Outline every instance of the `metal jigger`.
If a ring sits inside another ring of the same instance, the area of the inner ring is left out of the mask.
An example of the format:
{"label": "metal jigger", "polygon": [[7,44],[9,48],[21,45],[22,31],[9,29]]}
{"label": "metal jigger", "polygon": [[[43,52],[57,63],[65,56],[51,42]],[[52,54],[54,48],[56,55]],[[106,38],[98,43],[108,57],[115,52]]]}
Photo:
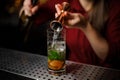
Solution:
{"label": "metal jigger", "polygon": [[64,23],[64,19],[62,18],[64,18],[63,15],[64,11],[68,11],[70,8],[70,7],[69,3],[65,2],[62,3],[63,9],[58,17],[54,20],[50,22],[50,26],[52,30],[53,29],[55,31],[60,32],[63,28],[62,24]]}

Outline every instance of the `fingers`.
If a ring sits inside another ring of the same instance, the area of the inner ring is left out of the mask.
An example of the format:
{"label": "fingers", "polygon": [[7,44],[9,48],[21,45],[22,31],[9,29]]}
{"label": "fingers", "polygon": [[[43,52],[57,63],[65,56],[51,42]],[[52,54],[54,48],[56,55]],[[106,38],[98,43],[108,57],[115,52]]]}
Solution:
{"label": "fingers", "polygon": [[40,7],[38,5],[34,6],[31,10],[32,14],[34,15],[38,9]]}
{"label": "fingers", "polygon": [[58,16],[57,12],[56,14],[55,12],[55,18],[59,17]]}
{"label": "fingers", "polygon": [[62,10],[62,5],[58,4],[56,4],[55,7],[56,10],[58,15],[60,15]]}
{"label": "fingers", "polygon": [[31,0],[25,0],[23,4],[24,6],[28,7],[32,7],[32,3]]}
{"label": "fingers", "polygon": [[23,7],[25,14],[25,15],[30,16],[32,16],[34,13],[35,15],[35,13],[38,9],[38,5],[33,6],[31,0],[25,0],[23,4],[24,6]]}
{"label": "fingers", "polygon": [[24,0],[23,6],[23,10],[24,10],[26,16],[31,16],[32,15],[31,11],[32,3],[31,5],[31,0]]}
{"label": "fingers", "polygon": [[66,23],[64,24],[72,28],[72,27],[76,28],[75,27],[77,28],[81,26],[84,26],[82,25],[86,22],[84,22],[84,18],[81,14],[77,13],[72,13],[68,12],[67,15],[66,17],[65,15],[65,19],[66,19],[64,23]]}
{"label": "fingers", "polygon": [[32,16],[32,12],[30,8],[24,7],[24,11],[26,16]]}
{"label": "fingers", "polygon": [[74,22],[74,17],[72,13],[68,12],[66,12],[64,18],[64,24],[68,26],[72,26]]}

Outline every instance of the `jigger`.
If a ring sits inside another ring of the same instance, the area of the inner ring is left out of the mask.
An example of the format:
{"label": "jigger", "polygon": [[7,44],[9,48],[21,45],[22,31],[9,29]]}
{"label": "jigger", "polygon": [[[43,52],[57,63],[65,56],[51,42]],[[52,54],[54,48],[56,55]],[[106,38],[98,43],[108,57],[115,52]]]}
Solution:
{"label": "jigger", "polygon": [[50,26],[52,30],[59,32],[63,29],[62,23],[63,25],[64,22],[64,15],[63,17],[64,13],[63,15],[64,11],[68,11],[70,8],[70,7],[69,3],[65,2],[62,3],[63,8],[59,16],[54,20],[50,22]]}

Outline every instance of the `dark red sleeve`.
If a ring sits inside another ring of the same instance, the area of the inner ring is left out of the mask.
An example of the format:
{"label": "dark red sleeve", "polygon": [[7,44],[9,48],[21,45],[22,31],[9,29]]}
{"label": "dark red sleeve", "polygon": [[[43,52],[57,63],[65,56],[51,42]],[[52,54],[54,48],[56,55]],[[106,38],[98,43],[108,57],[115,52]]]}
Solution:
{"label": "dark red sleeve", "polygon": [[117,67],[120,61],[120,9],[119,4],[120,6],[120,1],[119,0],[115,1],[117,0],[111,0],[109,16],[108,20],[107,29],[106,28],[107,32],[106,34],[109,45],[109,51],[106,61],[113,66]]}

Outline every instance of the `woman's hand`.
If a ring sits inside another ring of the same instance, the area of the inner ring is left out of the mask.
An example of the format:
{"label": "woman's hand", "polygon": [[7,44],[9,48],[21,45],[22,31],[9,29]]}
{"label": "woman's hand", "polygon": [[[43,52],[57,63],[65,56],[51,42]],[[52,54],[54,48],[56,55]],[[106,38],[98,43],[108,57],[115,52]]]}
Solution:
{"label": "woman's hand", "polygon": [[23,6],[21,10],[20,9],[19,17],[21,15],[24,10],[26,16],[31,16],[35,14],[39,7],[39,5],[34,5],[33,7],[32,2],[31,0],[25,0],[23,4]]}
{"label": "woman's hand", "polygon": [[[105,60],[108,53],[109,47],[108,46],[108,42],[105,40],[107,39],[105,39],[101,36],[99,32],[96,31],[83,15],[79,13],[76,13],[64,12],[64,24],[70,28],[78,28],[82,30],[88,40],[96,54],[100,59],[104,61]],[[58,14],[59,16],[62,10],[62,6],[59,4],[58,3],[55,7],[57,12],[55,15],[57,18]]]}
{"label": "woman's hand", "polygon": [[[65,11],[64,14],[64,25],[69,26],[67,27],[74,28],[72,27],[77,28],[83,29],[86,28],[88,21],[87,23],[87,19],[85,19],[85,18],[82,14],[78,13],[73,13]],[[62,5],[58,4],[55,5],[55,6],[57,13],[56,12],[55,17],[59,16],[62,10]]]}

